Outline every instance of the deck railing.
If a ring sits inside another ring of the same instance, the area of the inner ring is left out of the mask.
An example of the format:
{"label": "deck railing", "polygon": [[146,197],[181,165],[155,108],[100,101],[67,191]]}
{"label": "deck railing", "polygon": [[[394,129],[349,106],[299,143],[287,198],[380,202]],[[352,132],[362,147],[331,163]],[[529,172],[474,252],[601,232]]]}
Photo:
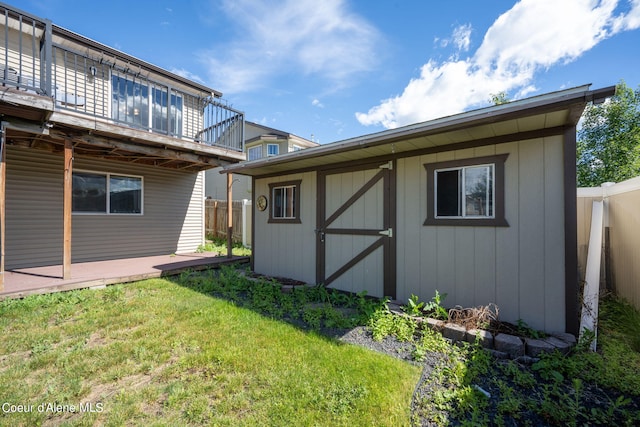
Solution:
{"label": "deck railing", "polygon": [[244,114],[229,106],[214,92],[201,85],[53,25],[50,20],[42,19],[0,2],[0,85],[52,98],[56,109],[177,138],[243,152],[244,128]]}

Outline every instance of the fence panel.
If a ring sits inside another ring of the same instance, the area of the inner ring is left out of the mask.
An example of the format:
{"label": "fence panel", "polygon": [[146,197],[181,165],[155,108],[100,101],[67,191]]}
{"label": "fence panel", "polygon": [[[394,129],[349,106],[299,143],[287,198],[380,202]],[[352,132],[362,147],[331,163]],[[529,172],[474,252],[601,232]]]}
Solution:
{"label": "fence panel", "polygon": [[[585,243],[584,238],[589,239],[581,231],[590,220],[591,214],[590,208],[591,200],[598,198],[596,192],[600,192],[599,199],[603,199],[605,203],[604,231],[605,239],[604,257],[608,266],[607,278],[616,294],[622,297],[640,310],[640,253],[640,176],[626,181],[602,188],[578,190],[578,244],[580,261],[585,254],[581,250]],[[581,274],[584,273],[584,265],[580,262]]]}
{"label": "fence panel", "polygon": [[[227,239],[228,217],[227,212],[227,200],[205,199],[205,236],[208,238],[218,238]],[[232,220],[233,228],[232,239],[234,243],[243,243],[243,220],[242,211],[243,201],[232,201]]]}

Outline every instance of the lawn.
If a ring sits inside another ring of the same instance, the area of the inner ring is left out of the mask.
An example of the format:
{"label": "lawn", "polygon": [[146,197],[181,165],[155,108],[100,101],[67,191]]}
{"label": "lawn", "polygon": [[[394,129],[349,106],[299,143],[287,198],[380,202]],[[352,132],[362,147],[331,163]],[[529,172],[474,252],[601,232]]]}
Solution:
{"label": "lawn", "polygon": [[[191,425],[350,426],[383,425],[396,426],[409,424],[411,397],[422,370],[418,366],[353,345],[349,345],[279,320],[273,315],[239,305],[230,294],[223,298],[212,297],[212,288],[238,292],[225,286],[225,277],[209,272],[198,275],[198,280],[185,280],[189,274],[173,279],[155,279],[97,290],[83,290],[0,302],[0,326],[3,336],[0,345],[0,425]],[[263,286],[262,295],[253,294],[256,304],[269,301],[267,287]],[[292,297],[290,301],[292,308],[301,302]]]}

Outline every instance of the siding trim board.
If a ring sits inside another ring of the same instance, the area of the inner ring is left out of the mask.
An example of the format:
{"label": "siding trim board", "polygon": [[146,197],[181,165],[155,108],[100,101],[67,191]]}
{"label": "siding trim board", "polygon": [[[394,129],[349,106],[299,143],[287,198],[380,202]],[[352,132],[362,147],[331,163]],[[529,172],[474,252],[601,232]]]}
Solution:
{"label": "siding trim board", "polygon": [[576,162],[576,126],[567,129],[564,134],[563,155],[564,181],[564,210],[565,274],[565,315],[566,331],[575,335],[579,335],[580,311],[579,279],[578,260],[577,217],[577,185]]}

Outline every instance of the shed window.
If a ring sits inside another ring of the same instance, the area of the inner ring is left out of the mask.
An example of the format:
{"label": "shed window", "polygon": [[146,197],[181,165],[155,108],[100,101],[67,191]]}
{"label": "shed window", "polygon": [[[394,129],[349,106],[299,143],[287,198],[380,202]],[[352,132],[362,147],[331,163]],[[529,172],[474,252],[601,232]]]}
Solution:
{"label": "shed window", "polygon": [[508,225],[504,217],[504,165],[507,155],[501,155],[472,159],[426,164],[427,176],[427,218],[424,225],[449,225],[504,226]]}
{"label": "shed window", "polygon": [[434,174],[435,188],[435,204],[436,218],[446,217],[469,218],[493,218],[494,194],[494,164],[477,166],[435,170]]}
{"label": "shed window", "polygon": [[271,197],[271,205],[269,222],[285,222],[300,223],[300,185],[301,181],[292,181],[290,182],[269,184]]}
{"label": "shed window", "polygon": [[142,214],[142,200],[143,182],[141,177],[91,172],[74,172],[72,182],[72,209],[74,213],[99,214]]}

